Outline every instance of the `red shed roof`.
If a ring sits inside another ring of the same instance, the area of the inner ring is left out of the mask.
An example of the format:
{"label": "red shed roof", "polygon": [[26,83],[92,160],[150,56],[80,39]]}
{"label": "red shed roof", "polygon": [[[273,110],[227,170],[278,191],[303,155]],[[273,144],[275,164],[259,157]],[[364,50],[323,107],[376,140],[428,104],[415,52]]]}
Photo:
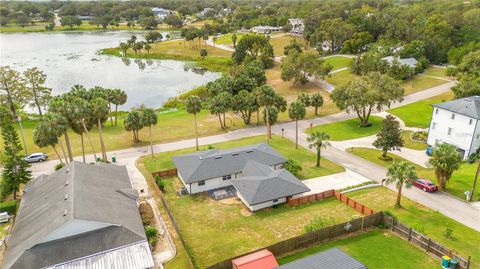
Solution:
{"label": "red shed roof", "polygon": [[278,263],[272,253],[269,250],[265,249],[239,258],[232,261],[232,263],[235,269],[273,269],[278,267]]}

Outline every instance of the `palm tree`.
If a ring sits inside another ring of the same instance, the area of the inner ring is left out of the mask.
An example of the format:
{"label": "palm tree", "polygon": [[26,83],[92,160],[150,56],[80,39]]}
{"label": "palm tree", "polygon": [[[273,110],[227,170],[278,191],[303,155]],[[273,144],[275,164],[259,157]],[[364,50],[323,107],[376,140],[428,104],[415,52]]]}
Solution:
{"label": "palm tree", "polygon": [[[64,119],[67,123],[66,128],[62,129],[65,141],[68,154],[68,158],[71,163],[73,160],[73,156],[69,137],[68,133],[68,129],[71,125],[72,119],[72,108],[70,100],[68,95],[60,95],[62,96],[57,96],[53,98],[53,99],[49,104],[49,111],[56,114]],[[61,147],[63,148],[62,144],[60,143]]]}
{"label": "palm tree", "polygon": [[119,47],[123,54],[122,56],[125,57],[127,56],[127,52],[130,47],[130,45],[126,43],[122,42],[119,45]]}
{"label": "palm tree", "polygon": [[137,110],[132,110],[131,113],[130,111],[124,121],[124,126],[126,131],[132,131],[134,143],[140,142],[139,138],[138,131],[142,129],[144,126],[143,127],[142,117],[141,113]]}
{"label": "palm tree", "polygon": [[126,92],[120,89],[113,89],[113,97],[111,102],[115,105],[115,126],[117,126],[117,122],[118,106],[121,105],[125,104],[127,100],[127,96]]}
{"label": "palm tree", "polygon": [[309,142],[309,148],[314,149],[316,149],[316,158],[317,156],[316,163],[316,167],[320,167],[321,151],[321,150],[327,148],[325,147],[330,146],[330,142],[325,141],[330,139],[330,136],[325,132],[321,132],[317,131],[313,133],[307,138],[307,142]]}
{"label": "palm tree", "polygon": [[155,110],[154,110],[150,108],[146,108],[142,109],[142,125],[144,126],[148,126],[149,128],[149,134],[151,153],[153,159],[154,157],[153,147],[152,130],[152,125],[156,125],[158,120],[157,114],[156,114]]}
{"label": "palm tree", "polygon": [[301,120],[305,118],[306,112],[305,106],[304,103],[297,100],[296,102],[291,103],[288,113],[289,113],[289,117],[293,120],[295,120],[296,126],[296,141],[295,139],[296,145],[297,150],[298,148],[298,120]]}
{"label": "palm tree", "polygon": [[91,108],[91,113],[92,119],[94,119],[97,123],[99,131],[100,142],[101,146],[102,153],[102,157],[105,162],[107,161],[107,158],[105,146],[103,139],[102,130],[102,124],[107,120],[109,112],[108,106],[108,102],[102,98],[96,97],[90,102]]}
{"label": "palm tree", "polygon": [[271,128],[269,118],[270,118],[269,113],[270,107],[274,105],[276,97],[276,94],[272,87],[267,85],[263,85],[255,89],[255,93],[257,97],[257,102],[259,106],[264,107],[265,115],[267,130],[267,142],[271,137]]}
{"label": "palm tree", "polygon": [[62,159],[55,146],[57,144],[59,144],[64,157],[66,163],[68,163],[68,159],[61,141],[59,138],[65,133],[68,128],[68,123],[64,117],[60,115],[51,113],[46,113],[42,118],[41,122],[37,126],[34,135],[34,142],[37,146],[41,147],[52,146],[55,152],[61,163],[63,163]]}
{"label": "palm tree", "polygon": [[198,139],[197,117],[197,112],[198,114],[201,110],[201,99],[197,96],[196,96],[193,95],[189,97],[186,102],[186,108],[187,112],[194,115],[195,133],[196,144],[196,148],[197,152],[199,150]]}
{"label": "palm tree", "polygon": [[415,167],[414,165],[408,162],[402,161],[395,161],[388,167],[386,183],[388,184],[393,183],[395,184],[398,191],[397,196],[395,207],[401,207],[401,199],[402,189],[405,184],[406,189],[412,186],[411,181],[412,180],[417,178]]}
{"label": "palm tree", "polygon": [[428,162],[434,167],[436,176],[439,184],[439,189],[442,190],[446,189],[446,185],[448,181],[451,177],[454,171],[459,169],[462,159],[460,155],[455,146],[449,144],[443,143],[435,146],[433,150],[432,157]]}
{"label": "palm tree", "polygon": [[151,48],[152,48],[150,44],[149,45],[148,43],[144,45],[144,48],[147,52],[148,55]]}

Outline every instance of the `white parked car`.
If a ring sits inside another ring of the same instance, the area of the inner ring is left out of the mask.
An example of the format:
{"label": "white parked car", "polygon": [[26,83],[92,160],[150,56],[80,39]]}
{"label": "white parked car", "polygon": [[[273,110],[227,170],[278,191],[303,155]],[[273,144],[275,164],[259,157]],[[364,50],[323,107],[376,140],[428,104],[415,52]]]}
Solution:
{"label": "white parked car", "polygon": [[42,162],[47,160],[49,156],[44,153],[34,153],[24,158],[24,160],[30,163],[37,162]]}

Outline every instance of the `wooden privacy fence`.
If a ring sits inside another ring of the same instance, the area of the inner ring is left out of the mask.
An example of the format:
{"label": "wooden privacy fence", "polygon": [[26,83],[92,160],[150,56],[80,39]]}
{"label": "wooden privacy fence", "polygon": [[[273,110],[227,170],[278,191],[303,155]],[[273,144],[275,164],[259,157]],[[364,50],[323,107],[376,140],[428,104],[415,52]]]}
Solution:
{"label": "wooden privacy fence", "polygon": [[298,249],[305,248],[336,237],[344,235],[377,225],[383,222],[383,215],[381,211],[377,213],[343,223],[327,227],[295,237],[291,238],[263,248],[234,257],[228,259],[211,266],[207,269],[232,269],[232,260],[266,248],[276,256],[280,256]]}
{"label": "wooden privacy fence", "polygon": [[449,249],[437,242],[428,237],[405,225],[395,220],[389,216],[384,216],[384,224],[393,232],[405,238],[410,242],[414,244],[428,252],[436,256],[440,259],[442,256],[446,255],[457,260],[458,264],[457,269],[470,269],[471,258],[470,256],[466,259],[458,255],[452,250]]}
{"label": "wooden privacy fence", "polygon": [[178,169],[175,168],[171,169],[160,171],[153,172],[151,173],[153,177],[154,178],[158,177],[162,178],[165,177],[176,176],[177,174],[177,170]]}
{"label": "wooden privacy fence", "polygon": [[287,198],[287,204],[291,206],[295,206],[315,201],[320,200],[326,199],[335,196],[337,200],[342,202],[351,207],[360,213],[367,215],[371,215],[375,213],[373,210],[356,201],[337,191],[332,189],[322,192],[294,198]]}

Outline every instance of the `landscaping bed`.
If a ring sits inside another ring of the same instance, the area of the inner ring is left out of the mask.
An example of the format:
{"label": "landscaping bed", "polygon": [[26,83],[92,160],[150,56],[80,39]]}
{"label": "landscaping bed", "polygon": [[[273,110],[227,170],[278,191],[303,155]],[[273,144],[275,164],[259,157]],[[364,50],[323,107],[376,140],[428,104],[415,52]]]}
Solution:
{"label": "landscaping bed", "polygon": [[423,141],[419,139],[423,136],[419,136],[418,132],[415,133],[411,131],[402,131],[401,135],[403,140],[404,140],[404,147],[411,149],[418,150],[426,150],[427,147],[426,140]]}

